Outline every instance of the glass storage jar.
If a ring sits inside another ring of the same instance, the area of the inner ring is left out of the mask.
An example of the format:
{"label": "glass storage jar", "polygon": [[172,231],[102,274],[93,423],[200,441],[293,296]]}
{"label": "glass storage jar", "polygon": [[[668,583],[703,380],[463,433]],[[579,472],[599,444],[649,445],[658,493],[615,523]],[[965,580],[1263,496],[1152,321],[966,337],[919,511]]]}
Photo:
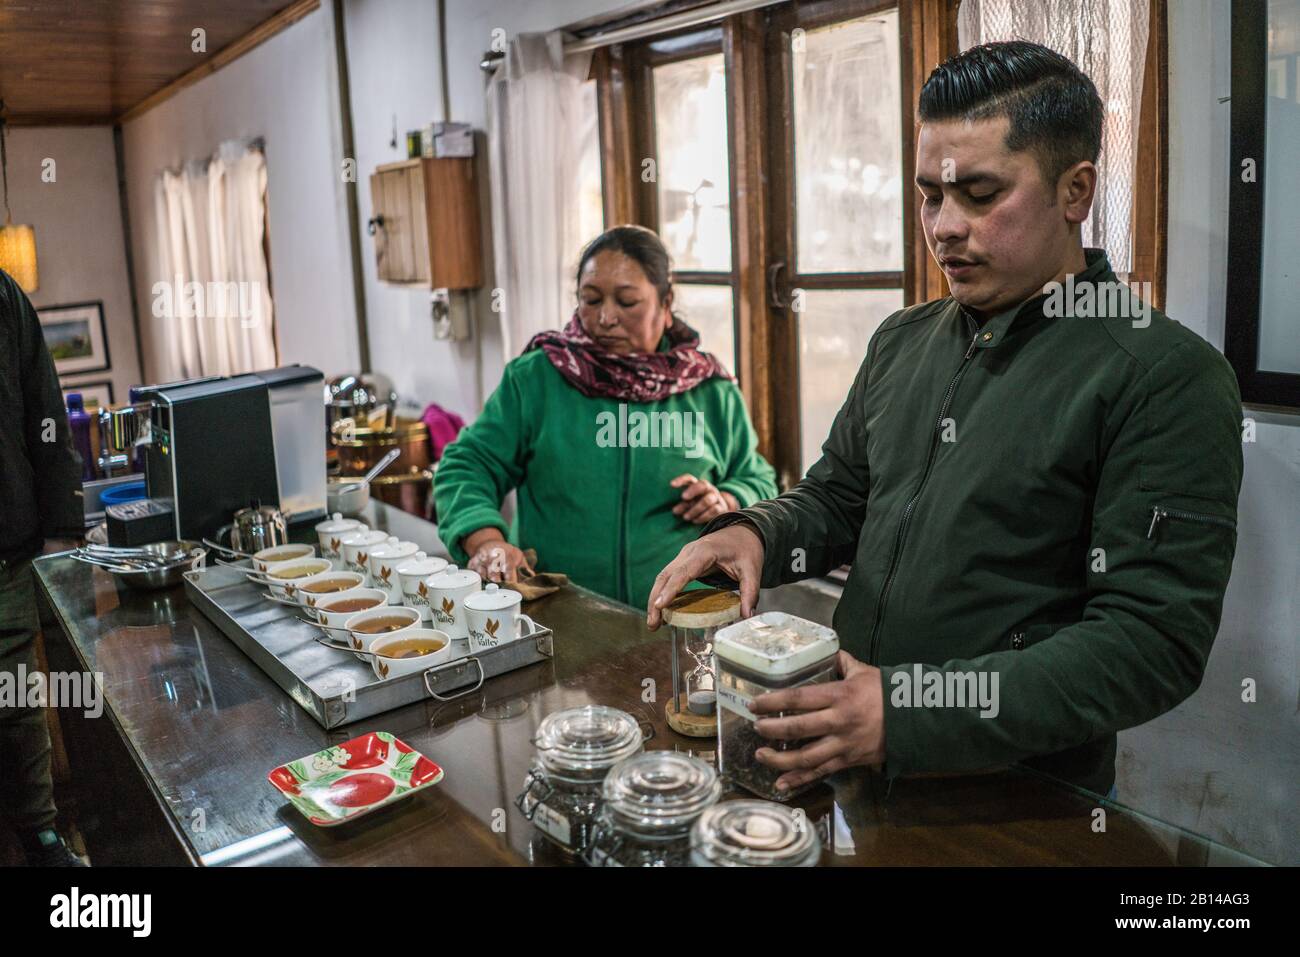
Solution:
{"label": "glass storage jar", "polygon": [[591,829],[601,801],[601,787],[609,769],[620,761],[642,750],[644,738],[639,723],[627,712],[604,706],[590,705],[556,712],[543,719],[534,738],[537,750],[516,805],[526,818],[535,825],[540,833],[567,854],[582,856],[588,848]]}
{"label": "glass storage jar", "polygon": [[[719,769],[727,779],[761,797],[783,802],[815,785],[815,781],[784,792],[776,790],[776,780],[784,773],[759,762],[754,755],[760,746],[782,751],[802,748],[806,740],[774,740],[761,737],[754,727],[755,716],[748,708],[755,697],[773,691],[834,680],[837,676],[838,636],[830,628],[780,612],[767,612],[719,630],[713,640],[717,666]],[[784,717],[786,711],[764,717]]]}
{"label": "glass storage jar", "polygon": [[613,767],[603,781],[601,806],[592,831],[588,859],[593,866],[668,867],[689,864],[691,826],[703,811],[717,802],[723,788],[715,768],[698,758],[671,751],[649,751],[629,757]]}
{"label": "glass storage jar", "polygon": [[697,867],[813,867],[819,864],[822,847],[820,838],[801,810],[762,800],[746,799],[719,803],[705,810],[696,821],[691,832],[690,864]]}

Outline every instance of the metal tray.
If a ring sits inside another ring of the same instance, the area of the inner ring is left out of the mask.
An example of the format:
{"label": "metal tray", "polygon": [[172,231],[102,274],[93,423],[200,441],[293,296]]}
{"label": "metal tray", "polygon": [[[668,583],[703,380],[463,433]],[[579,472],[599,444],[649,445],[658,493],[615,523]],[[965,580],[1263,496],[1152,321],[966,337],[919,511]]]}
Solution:
{"label": "metal tray", "polygon": [[546,628],[486,652],[465,654],[422,672],[380,681],[367,664],[351,654],[326,647],[314,640],[321,630],[298,620],[299,610],[265,599],[263,588],[245,578],[248,567],[217,565],[184,573],[184,589],[192,603],[326,730],[429,698],[445,701],[475,691],[488,679],[553,657],[552,631]]}

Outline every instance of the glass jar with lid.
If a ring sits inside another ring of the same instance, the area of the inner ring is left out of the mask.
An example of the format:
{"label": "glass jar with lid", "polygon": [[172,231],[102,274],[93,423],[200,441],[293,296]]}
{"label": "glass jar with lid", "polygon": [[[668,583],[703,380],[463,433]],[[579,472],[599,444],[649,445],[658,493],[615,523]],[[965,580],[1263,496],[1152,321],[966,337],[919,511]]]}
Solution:
{"label": "glass jar with lid", "polygon": [[691,832],[690,862],[693,867],[814,867],[819,863],[822,847],[820,838],[801,810],[768,801],[745,799],[719,803],[705,810],[696,821]]}
{"label": "glass jar with lid", "polygon": [[723,786],[714,767],[699,758],[671,751],[648,751],[627,758],[609,770],[602,787],[602,805],[593,828],[588,859],[594,866],[687,866],[690,855],[690,829],[700,814],[717,802]]}
{"label": "glass jar with lid", "polygon": [[670,664],[672,676],[672,697],[665,705],[665,717],[670,727],[681,734],[693,737],[715,737],[717,733],[715,671],[713,656],[713,639],[719,630],[739,621],[741,613],[740,598],[737,592],[711,588],[686,590],[663,609],[663,621],[671,629]]}
{"label": "glass jar with lid", "polygon": [[[757,795],[772,800],[787,800],[814,785],[815,781],[784,792],[776,789],[776,780],[784,773],[759,762],[754,754],[761,747],[784,751],[802,748],[806,740],[776,740],[760,737],[754,725],[756,718],[749,707],[754,698],[769,692],[831,681],[837,677],[838,636],[830,628],[780,612],[767,612],[724,628],[715,635],[713,648],[717,663],[719,769],[727,779]],[[784,712],[766,717],[784,717]]]}
{"label": "glass jar with lid", "polygon": [[541,834],[567,854],[581,856],[588,849],[592,826],[601,802],[603,780],[611,767],[643,749],[644,735],[636,719],[626,712],[606,706],[590,705],[554,713],[543,719],[534,738],[537,751],[516,804],[526,819],[532,822]]}

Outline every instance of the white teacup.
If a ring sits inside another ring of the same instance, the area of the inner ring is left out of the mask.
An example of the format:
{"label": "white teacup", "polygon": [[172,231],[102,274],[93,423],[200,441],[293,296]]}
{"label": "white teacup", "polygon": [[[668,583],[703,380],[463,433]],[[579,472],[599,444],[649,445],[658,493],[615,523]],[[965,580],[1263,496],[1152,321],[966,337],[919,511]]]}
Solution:
{"label": "white teacup", "polygon": [[371,586],[382,589],[388,594],[388,604],[393,605],[403,605],[403,594],[398,567],[416,555],[419,547],[414,543],[401,541],[395,537],[390,537],[385,541],[370,550],[369,564],[371,571]]}
{"label": "white teacup", "polygon": [[332,564],[328,559],[309,558],[298,561],[275,563],[267,574],[267,584],[273,596],[296,602],[298,601],[297,590],[299,585],[309,578],[317,576],[332,570]]}
{"label": "white teacup", "polygon": [[512,590],[500,588],[494,583],[489,583],[479,592],[464,599],[463,605],[467,626],[470,653],[484,652],[523,637],[522,626],[527,623],[529,635],[538,629],[530,617],[521,612],[522,595]]}
{"label": "white teacup", "polygon": [[447,633],[455,640],[463,641],[468,639],[468,631],[462,602],[469,596],[481,590],[481,577],[473,570],[462,570],[450,564],[445,570],[425,580],[428,588],[431,620],[434,627]]}
{"label": "white teacup", "polygon": [[[382,680],[402,676],[427,669],[448,659],[452,652],[452,639],[444,632],[429,628],[415,627],[393,635],[384,635],[372,642],[370,650],[378,657],[369,659],[375,675]],[[437,648],[427,654],[399,658],[389,657],[386,652],[401,646],[404,642],[426,640]]]}
{"label": "white teacup", "polygon": [[364,587],[364,577],[358,573],[331,570],[305,579],[298,583],[294,598],[301,605],[309,610],[313,609],[324,600],[331,600],[345,596],[350,592]]}
{"label": "white teacup", "polygon": [[397,571],[401,581],[402,603],[407,606],[419,610],[423,621],[428,623],[431,619],[429,600],[429,588],[425,580],[447,569],[449,563],[444,559],[436,557],[429,558],[425,552],[420,552],[398,565]]}
{"label": "white teacup", "polygon": [[315,553],[314,547],[307,544],[284,544],[260,550],[252,555],[252,565],[257,572],[266,574],[273,570],[278,565],[283,565],[313,557]]}
{"label": "white teacup", "polygon": [[344,569],[365,575],[367,588],[371,585],[369,554],[372,548],[387,540],[388,534],[382,531],[371,531],[364,524],[361,528],[346,536],[341,541],[341,549]]}
{"label": "white teacup", "polygon": [[[312,612],[321,625],[331,629],[341,629],[349,619],[363,611],[386,608],[386,596],[381,590],[362,587],[354,589],[343,595],[329,596],[318,604]],[[349,635],[337,630],[329,630],[326,635],[333,641],[347,643]],[[360,609],[354,607],[331,610],[341,605],[351,605],[367,599],[375,603],[368,608]]]}
{"label": "white teacup", "polygon": [[[399,635],[421,625],[418,611],[400,606],[394,607],[384,604],[374,609],[358,613],[347,619],[343,627],[347,629],[347,641],[356,650],[370,651],[374,642],[381,638]],[[365,630],[389,619],[393,622],[392,630],[378,631]]]}
{"label": "white teacup", "polygon": [[363,523],[352,519],[345,519],[340,512],[336,512],[328,519],[313,527],[318,536],[321,556],[338,562],[342,558],[341,547],[342,539],[363,529]]}

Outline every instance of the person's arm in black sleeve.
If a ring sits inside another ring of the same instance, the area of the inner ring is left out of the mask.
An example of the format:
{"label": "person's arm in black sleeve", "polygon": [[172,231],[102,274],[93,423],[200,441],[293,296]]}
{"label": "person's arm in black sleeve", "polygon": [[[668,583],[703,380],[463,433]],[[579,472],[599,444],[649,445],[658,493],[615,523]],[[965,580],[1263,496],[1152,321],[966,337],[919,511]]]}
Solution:
{"label": "person's arm in black sleeve", "polygon": [[52,358],[46,346],[35,309],[17,284],[6,275],[2,293],[9,299],[17,323],[21,364],[23,407],[23,428],[29,457],[34,473],[41,532],[46,539],[81,538],[85,531],[81,457],[73,445],[61,388]]}

